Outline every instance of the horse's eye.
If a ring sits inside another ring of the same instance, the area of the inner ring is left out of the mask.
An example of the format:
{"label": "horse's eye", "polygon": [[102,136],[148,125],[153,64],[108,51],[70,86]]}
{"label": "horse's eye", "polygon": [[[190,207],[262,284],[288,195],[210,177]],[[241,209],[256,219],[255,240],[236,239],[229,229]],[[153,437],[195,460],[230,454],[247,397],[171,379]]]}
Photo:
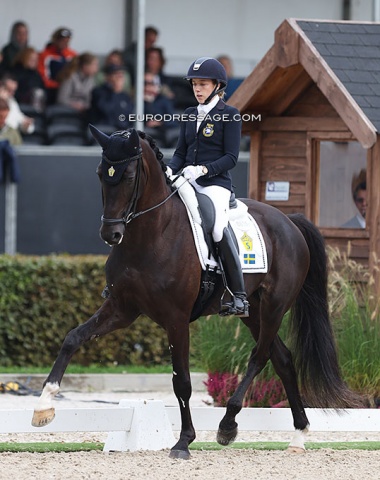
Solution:
{"label": "horse's eye", "polygon": [[135,174],[131,173],[133,174],[126,174],[124,175],[126,183],[131,184],[133,184],[135,182],[135,178],[136,178]]}

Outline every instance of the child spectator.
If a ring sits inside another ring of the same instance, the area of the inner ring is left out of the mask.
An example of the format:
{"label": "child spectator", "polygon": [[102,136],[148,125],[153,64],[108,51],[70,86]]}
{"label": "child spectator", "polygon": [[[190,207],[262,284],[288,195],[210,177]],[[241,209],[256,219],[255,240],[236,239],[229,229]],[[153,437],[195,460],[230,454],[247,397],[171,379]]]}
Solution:
{"label": "child spectator", "polygon": [[0,79],[0,97],[4,99],[8,103],[9,109],[9,114],[7,115],[6,122],[8,126],[25,134],[30,134],[34,132],[35,128],[34,119],[25,115],[21,110],[17,101],[14,97],[18,84],[14,77],[9,73],[5,73]]}
{"label": "child spectator", "polygon": [[0,97],[0,141],[4,140],[8,140],[10,144],[14,146],[22,144],[22,138],[19,132],[8,125],[7,125],[6,121],[9,113],[9,107],[8,103],[4,98]]}

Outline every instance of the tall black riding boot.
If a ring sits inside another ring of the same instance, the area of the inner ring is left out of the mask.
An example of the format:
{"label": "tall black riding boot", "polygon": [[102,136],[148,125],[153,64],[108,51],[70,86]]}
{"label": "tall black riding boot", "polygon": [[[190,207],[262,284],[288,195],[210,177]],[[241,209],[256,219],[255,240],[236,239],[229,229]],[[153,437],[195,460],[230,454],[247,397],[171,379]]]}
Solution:
{"label": "tall black riding boot", "polygon": [[245,290],[243,275],[237,250],[230,232],[226,227],[223,233],[223,237],[221,241],[217,243],[218,253],[220,257],[225,274],[228,287],[231,291],[233,295],[231,301],[225,302],[222,304],[220,314],[222,316],[235,315],[241,317],[247,317],[249,314],[249,304],[247,300],[247,296]]}

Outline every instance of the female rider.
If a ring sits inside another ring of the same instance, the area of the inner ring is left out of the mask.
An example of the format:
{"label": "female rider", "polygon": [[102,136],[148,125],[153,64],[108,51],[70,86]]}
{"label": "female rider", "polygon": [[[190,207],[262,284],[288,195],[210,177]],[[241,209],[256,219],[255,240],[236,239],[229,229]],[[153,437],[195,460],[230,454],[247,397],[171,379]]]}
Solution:
{"label": "female rider", "polygon": [[212,236],[217,246],[217,250],[223,266],[228,286],[233,295],[231,301],[225,302],[222,306],[220,315],[235,315],[243,317],[248,316],[249,305],[247,299],[240,262],[237,250],[228,227],[229,213],[229,204],[232,188],[232,182],[230,171],[236,165],[239,152],[241,132],[241,120],[239,112],[236,108],[226,105],[222,98],[227,84],[227,76],[223,65],[214,58],[202,57],[193,62],[190,67],[186,78],[190,81],[195,97],[199,103],[198,107],[187,108],[182,117],[180,136],[174,155],[168,165],[167,174],[175,174],[183,169],[182,175],[187,178],[196,190],[208,196],[214,204],[216,216]]}

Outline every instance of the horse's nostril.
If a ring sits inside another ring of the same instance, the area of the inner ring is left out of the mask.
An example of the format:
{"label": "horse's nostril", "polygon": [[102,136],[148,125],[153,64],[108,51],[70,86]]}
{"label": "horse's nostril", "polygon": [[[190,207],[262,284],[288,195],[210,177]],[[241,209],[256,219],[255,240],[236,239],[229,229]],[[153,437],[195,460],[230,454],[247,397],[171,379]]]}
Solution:
{"label": "horse's nostril", "polygon": [[113,245],[117,245],[121,243],[123,238],[123,232],[118,229],[114,230],[103,226],[100,230],[100,236],[107,244],[111,246]]}

